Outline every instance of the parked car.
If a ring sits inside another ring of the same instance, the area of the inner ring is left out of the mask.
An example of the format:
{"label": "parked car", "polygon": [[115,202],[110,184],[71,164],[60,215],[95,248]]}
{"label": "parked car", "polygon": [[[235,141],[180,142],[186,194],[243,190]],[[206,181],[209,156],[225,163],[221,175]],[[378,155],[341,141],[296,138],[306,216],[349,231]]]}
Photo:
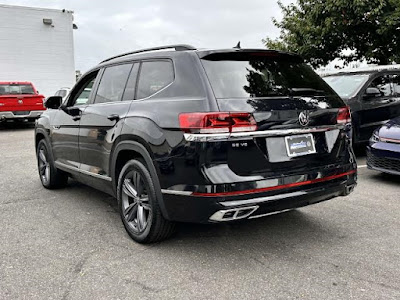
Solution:
{"label": "parked car", "polygon": [[43,103],[44,99],[44,96],[39,94],[31,82],[0,82],[0,121],[11,120],[25,120],[32,121],[38,118],[45,110]]}
{"label": "parked car", "polygon": [[174,230],[175,222],[214,223],[256,218],[350,194],[356,184],[356,161],[352,150],[350,136],[351,120],[348,108],[336,93],[297,55],[269,50],[235,49],[215,50],[197,50],[191,46],[178,45],[139,50],[105,60],[84,75],[71,91],[65,104],[58,96],[50,97],[46,103],[48,109],[36,123],[36,145],[39,173],[43,186],[50,189],[66,185],[69,176],[116,197],[123,224],[131,237],[141,243],[158,241],[168,237]]}
{"label": "parked car", "polygon": [[367,142],[374,130],[391,119],[400,116],[400,66],[381,66],[351,71],[341,72],[324,77],[324,79],[339,95],[351,109],[354,138],[353,136],[354,143],[358,143]]}
{"label": "parked car", "polygon": [[391,174],[400,175],[400,116],[390,121],[375,131],[370,139],[369,146],[367,146],[367,164],[368,168],[382,172]]}
{"label": "parked car", "polygon": [[64,87],[60,89],[53,95],[57,96],[61,96],[63,100],[65,100],[67,96],[71,89],[67,87]]}

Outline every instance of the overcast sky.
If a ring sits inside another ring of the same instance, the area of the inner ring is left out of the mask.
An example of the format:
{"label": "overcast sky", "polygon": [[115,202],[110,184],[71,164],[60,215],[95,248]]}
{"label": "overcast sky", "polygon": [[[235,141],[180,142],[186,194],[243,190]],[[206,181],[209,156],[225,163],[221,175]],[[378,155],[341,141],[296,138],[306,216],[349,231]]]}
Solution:
{"label": "overcast sky", "polygon": [[[193,1],[171,0],[98,0],[94,1],[82,0],[0,0],[4,4],[65,9],[74,11],[75,24],[78,26],[78,30],[74,30],[75,50],[75,67],[83,72],[97,64],[103,59],[113,55],[141,48],[169,44],[179,43],[190,44],[198,48],[225,47],[233,47],[240,39],[242,47],[263,47],[261,40],[267,36],[276,37],[280,31],[274,27],[271,20],[272,17],[281,18],[281,13],[276,0],[213,0]],[[281,0],[285,5],[293,0]]]}

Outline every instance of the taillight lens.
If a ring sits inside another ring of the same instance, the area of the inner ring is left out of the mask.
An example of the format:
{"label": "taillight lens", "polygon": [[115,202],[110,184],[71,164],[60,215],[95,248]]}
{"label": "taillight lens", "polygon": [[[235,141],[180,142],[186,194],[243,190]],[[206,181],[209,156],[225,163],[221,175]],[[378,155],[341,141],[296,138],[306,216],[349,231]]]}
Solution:
{"label": "taillight lens", "polygon": [[184,132],[197,133],[225,133],[236,132],[255,131],[257,128],[256,122],[252,114],[245,112],[214,112],[212,113],[181,113],[179,116],[180,127]]}
{"label": "taillight lens", "polygon": [[340,124],[344,124],[351,123],[351,116],[350,109],[347,105],[346,107],[339,108],[339,110],[337,116],[337,123]]}

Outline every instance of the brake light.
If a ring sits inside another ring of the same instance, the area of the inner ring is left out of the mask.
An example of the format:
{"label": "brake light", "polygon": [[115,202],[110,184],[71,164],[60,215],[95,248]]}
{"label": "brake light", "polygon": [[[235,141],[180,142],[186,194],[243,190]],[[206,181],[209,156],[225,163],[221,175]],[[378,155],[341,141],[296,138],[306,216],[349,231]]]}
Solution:
{"label": "brake light", "polygon": [[197,133],[227,133],[236,132],[255,131],[257,128],[256,122],[252,114],[245,112],[214,112],[212,113],[181,113],[179,116],[180,127],[184,132]]}
{"label": "brake light", "polygon": [[339,108],[337,116],[337,123],[340,124],[344,124],[351,123],[351,116],[350,109],[347,105],[346,107]]}

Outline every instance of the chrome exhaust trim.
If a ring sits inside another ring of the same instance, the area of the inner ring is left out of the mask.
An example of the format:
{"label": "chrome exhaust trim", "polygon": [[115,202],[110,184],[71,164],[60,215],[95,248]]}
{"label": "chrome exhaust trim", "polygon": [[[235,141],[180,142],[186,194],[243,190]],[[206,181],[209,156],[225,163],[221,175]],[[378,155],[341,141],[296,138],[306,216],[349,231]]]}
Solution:
{"label": "chrome exhaust trim", "polygon": [[219,222],[226,221],[230,221],[247,218],[248,217],[256,211],[259,207],[260,206],[247,206],[249,207],[233,208],[235,209],[220,210],[214,213],[209,219],[211,221],[215,221]]}

